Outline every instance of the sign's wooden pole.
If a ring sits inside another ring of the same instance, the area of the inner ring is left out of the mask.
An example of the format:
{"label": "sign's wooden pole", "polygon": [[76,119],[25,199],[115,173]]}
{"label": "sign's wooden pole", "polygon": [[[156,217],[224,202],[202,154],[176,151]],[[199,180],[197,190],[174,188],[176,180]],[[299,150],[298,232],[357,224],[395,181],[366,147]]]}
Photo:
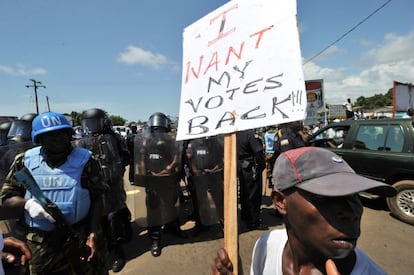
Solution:
{"label": "sign's wooden pole", "polygon": [[233,264],[234,270],[234,274],[238,275],[238,223],[237,212],[238,208],[237,203],[237,159],[236,132],[231,134],[226,134],[224,138],[224,210],[224,248],[226,249]]}

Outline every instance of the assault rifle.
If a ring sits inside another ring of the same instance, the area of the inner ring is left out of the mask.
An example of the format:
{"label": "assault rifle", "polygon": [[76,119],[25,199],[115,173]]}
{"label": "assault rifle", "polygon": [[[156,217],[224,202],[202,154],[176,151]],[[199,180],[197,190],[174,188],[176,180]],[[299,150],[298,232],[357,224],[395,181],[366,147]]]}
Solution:
{"label": "assault rifle", "polygon": [[89,256],[91,251],[89,247],[79,237],[78,233],[73,230],[71,225],[67,222],[63,214],[57,205],[44,195],[29,170],[25,166],[24,168],[15,173],[14,176],[38,201],[45,211],[51,215],[55,220],[54,224],[59,231],[59,233],[63,233],[66,239],[66,242],[77,242],[81,250],[81,256]]}
{"label": "assault rifle", "polygon": [[37,199],[40,204],[45,210],[48,213],[55,219],[55,226],[65,231],[69,232],[73,231],[72,230],[71,226],[67,223],[63,214],[60,210],[57,205],[44,195],[31,174],[25,166],[24,168],[15,173],[14,176],[18,181],[22,183],[25,188]]}

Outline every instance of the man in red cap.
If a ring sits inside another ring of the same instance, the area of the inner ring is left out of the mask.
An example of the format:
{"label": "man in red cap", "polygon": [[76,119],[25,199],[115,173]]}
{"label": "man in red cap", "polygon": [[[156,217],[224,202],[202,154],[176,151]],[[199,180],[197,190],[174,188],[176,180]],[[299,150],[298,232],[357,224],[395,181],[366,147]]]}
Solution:
{"label": "man in red cap", "polygon": [[[275,183],[272,197],[277,209],[283,216],[286,228],[276,229],[265,234],[256,242],[252,255],[251,274],[339,274],[383,274],[387,274],[365,254],[355,246],[360,235],[360,225],[363,208],[358,196],[359,192],[363,191],[382,196],[395,196],[396,190],[391,186],[357,175],[343,159],[331,151],[322,148],[312,147],[303,147],[285,152],[280,155],[275,164],[274,175]],[[225,249],[220,249],[211,270],[211,274],[231,274],[233,267]],[[334,273],[330,271],[333,267]]]}

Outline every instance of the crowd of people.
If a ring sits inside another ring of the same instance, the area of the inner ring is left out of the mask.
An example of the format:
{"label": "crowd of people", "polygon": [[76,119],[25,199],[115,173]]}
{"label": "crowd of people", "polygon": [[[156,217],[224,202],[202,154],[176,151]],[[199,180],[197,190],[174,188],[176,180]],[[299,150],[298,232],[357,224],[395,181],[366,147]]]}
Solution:
{"label": "crowd of people", "polygon": [[[129,165],[129,184],[145,187],[145,228],[152,245],[148,248],[154,257],[162,256],[163,234],[171,233],[180,238],[190,237],[180,226],[180,205],[183,201],[183,184],[190,197],[192,208],[187,218],[195,221],[194,234],[208,230],[214,225],[224,227],[224,139],[222,135],[176,142],[170,119],[159,111],[150,116],[146,127],[139,132],[133,131],[125,139],[115,131],[106,111],[94,107],[82,113],[82,124],[75,127],[60,113],[50,112],[25,116],[15,122],[19,135],[2,134],[0,177],[2,181],[0,219],[10,221],[10,236],[4,237],[4,261],[27,263],[29,274],[108,274],[108,270],[120,273],[126,262],[124,247],[133,237],[132,218],[126,202],[124,175]],[[284,217],[286,229],[268,232],[255,244],[251,274],[297,274],[304,270],[326,273],[325,263],[330,261],[341,274],[349,274],[354,270],[381,270],[354,246],[358,237],[362,206],[355,194],[366,189],[391,197],[395,192],[391,187],[357,176],[343,160],[326,150],[306,146],[307,134],[300,120],[270,127],[265,131],[246,130],[237,132],[237,170],[241,219],[246,229],[267,231],[270,227],[262,222],[261,209],[263,193],[263,170],[267,170],[267,182],[278,214]],[[228,274],[233,268],[225,249],[220,249],[211,274]],[[325,237],[333,239],[333,243],[326,243]],[[17,251],[14,256],[6,257],[11,251]],[[333,175],[342,180],[331,181]],[[314,224],[313,231],[308,229],[310,224]],[[5,131],[12,129],[13,121]]]}
{"label": "crowd of people", "polygon": [[151,244],[149,249],[154,257],[160,256],[162,249],[162,234],[169,232],[183,239],[189,236],[180,228],[179,203],[182,195],[179,187],[180,181],[185,180],[193,203],[192,217],[196,222],[195,233],[206,230],[212,225],[223,223],[223,140],[217,137],[177,142],[171,128],[171,122],[165,114],[157,112],[151,115],[144,131],[131,133],[126,139],[116,132],[106,112],[102,109],[92,108],[82,113],[82,124],[74,127],[63,114],[52,112],[27,115],[6,125],[2,137],[0,173],[2,182],[0,197],[3,208],[14,212],[0,212],[0,219],[8,221],[3,225],[10,230],[3,242],[5,256],[14,247],[21,247],[15,258],[7,257],[8,262],[20,258],[23,264],[29,263],[27,270],[30,274],[107,274],[109,270],[120,272],[126,263],[124,245],[133,238],[131,214],[126,204],[124,174],[128,165],[130,184],[145,186],[146,227]]}

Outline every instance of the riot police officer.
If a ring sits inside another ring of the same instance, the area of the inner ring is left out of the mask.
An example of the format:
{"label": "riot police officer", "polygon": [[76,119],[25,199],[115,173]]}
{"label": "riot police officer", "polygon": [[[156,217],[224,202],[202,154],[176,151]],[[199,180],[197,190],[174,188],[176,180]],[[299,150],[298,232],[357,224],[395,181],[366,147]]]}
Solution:
{"label": "riot police officer", "polygon": [[76,141],[77,146],[89,149],[100,164],[104,179],[110,188],[104,197],[105,206],[104,210],[103,227],[108,235],[109,243],[109,250],[113,253],[112,269],[115,273],[121,271],[126,262],[124,253],[123,244],[130,240],[132,236],[132,231],[130,222],[131,216],[126,204],[126,195],[123,178],[125,171],[125,166],[128,165],[130,156],[125,141],[117,134],[112,129],[110,120],[104,110],[96,108],[92,108],[83,112],[82,119],[83,128],[88,134],[81,139]]}
{"label": "riot police officer", "polygon": [[196,233],[201,231],[208,230],[210,226],[223,221],[224,210],[223,206],[224,202],[224,176],[223,172],[224,162],[224,141],[223,136],[212,136],[199,138],[188,141],[186,148],[186,161],[189,169],[188,176],[188,184],[193,203],[195,222],[195,227]]}
{"label": "riot police officer", "polygon": [[32,122],[37,115],[38,114],[32,113],[28,113],[24,115],[19,119],[14,120],[11,125],[7,135],[7,143],[10,144],[22,143],[27,142],[31,142],[31,140]]}
{"label": "riot police officer", "polygon": [[18,119],[14,120],[8,125],[8,129],[6,135],[5,145],[0,147],[0,187],[3,183],[7,172],[13,162],[16,155],[23,152],[28,149],[33,147],[31,135],[32,129],[32,122],[37,115],[38,114],[32,113],[27,113]]}
{"label": "riot police officer", "polygon": [[274,146],[274,153],[272,157],[272,163],[274,164],[277,158],[280,154],[289,150],[304,147],[306,142],[307,137],[303,130],[303,122],[299,120],[300,121],[295,121],[280,125],[280,134],[279,132],[280,137],[277,139],[275,139]]}
{"label": "riot police officer", "polygon": [[255,135],[253,130],[238,131],[236,135],[237,141],[238,169],[238,175],[240,187],[241,218],[245,221],[248,229],[255,230],[268,230],[267,226],[263,224],[260,215],[261,200],[262,198],[262,173],[265,167],[265,158],[262,144]]}
{"label": "riot police officer", "polygon": [[181,164],[182,146],[181,142],[177,142],[170,130],[170,120],[165,114],[158,112],[151,115],[148,120],[148,128],[134,138],[134,164],[129,167],[133,169],[133,185],[145,186],[146,198],[146,218],[148,233],[151,243],[151,254],[155,257],[160,256],[162,248],[161,243],[161,230],[164,225],[164,231],[172,233],[180,237],[186,237],[186,234],[181,230],[178,213],[179,183],[181,179]]}

